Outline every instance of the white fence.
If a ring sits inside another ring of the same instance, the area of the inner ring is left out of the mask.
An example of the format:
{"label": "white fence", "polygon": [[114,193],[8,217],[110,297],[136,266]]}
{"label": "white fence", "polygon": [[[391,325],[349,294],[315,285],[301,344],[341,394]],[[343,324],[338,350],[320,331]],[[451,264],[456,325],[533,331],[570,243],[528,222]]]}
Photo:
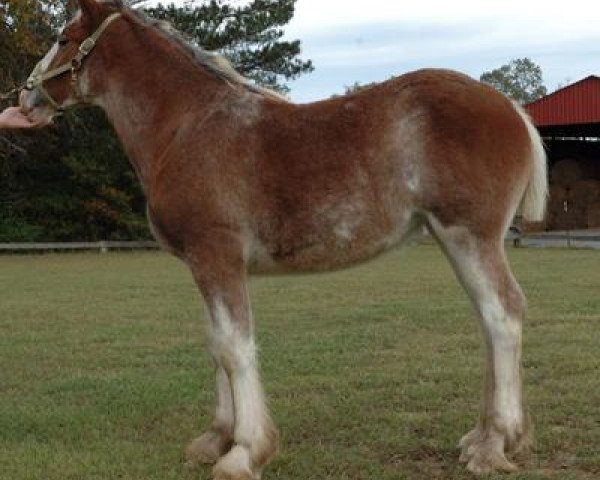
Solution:
{"label": "white fence", "polygon": [[[152,250],[161,248],[156,241],[101,241],[99,242],[51,242],[29,243],[0,243],[0,253],[36,252],[71,251],[97,251],[103,253],[113,250]],[[600,231],[588,232],[558,232],[538,234],[519,234],[509,233],[506,238],[507,244],[516,247],[543,247],[576,248],[600,249]]]}

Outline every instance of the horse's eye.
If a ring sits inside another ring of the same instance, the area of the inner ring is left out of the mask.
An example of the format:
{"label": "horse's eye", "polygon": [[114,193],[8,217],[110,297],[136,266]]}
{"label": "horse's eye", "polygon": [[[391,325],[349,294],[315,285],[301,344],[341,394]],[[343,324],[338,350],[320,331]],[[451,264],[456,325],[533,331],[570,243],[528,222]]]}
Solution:
{"label": "horse's eye", "polygon": [[67,45],[68,41],[69,40],[65,37],[61,37],[63,36],[59,37],[58,42],[59,46],[63,46]]}

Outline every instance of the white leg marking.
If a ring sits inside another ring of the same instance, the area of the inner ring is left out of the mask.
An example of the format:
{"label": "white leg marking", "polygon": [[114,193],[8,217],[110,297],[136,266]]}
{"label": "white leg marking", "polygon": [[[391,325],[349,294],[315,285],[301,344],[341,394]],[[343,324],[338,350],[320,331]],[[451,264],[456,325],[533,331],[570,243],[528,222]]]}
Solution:
{"label": "white leg marking", "polygon": [[512,318],[499,303],[495,293],[489,291],[485,297],[491,299],[482,303],[481,314],[484,330],[490,346],[493,363],[493,371],[495,388],[493,394],[492,405],[493,411],[488,413],[501,420],[508,432],[515,432],[523,424],[522,397],[520,379],[520,369],[521,331],[520,320]]}
{"label": "white leg marking", "polygon": [[234,448],[216,465],[215,470],[242,471],[254,470],[267,460],[270,454],[265,455],[273,439],[269,437],[271,425],[265,401],[257,366],[255,346],[252,333],[243,332],[234,324],[229,311],[222,301],[216,300],[213,306],[213,317],[212,344],[213,354],[221,363],[228,374],[233,398],[235,424],[234,431]]}
{"label": "white leg marking", "polygon": [[216,374],[217,398],[214,425],[215,427],[222,428],[230,432],[233,432],[234,421],[233,401],[229,379],[225,370],[222,366],[218,366]]}
{"label": "white leg marking", "polygon": [[[492,398],[485,398],[484,415],[491,420],[499,423],[499,427],[505,429],[507,434],[514,435],[524,424],[524,416],[522,408],[522,391],[520,375],[521,347],[521,318],[514,318],[503,304],[499,295],[497,280],[493,278],[494,274],[502,276],[504,271],[490,271],[493,267],[485,265],[485,260],[481,256],[476,240],[466,229],[453,227],[445,228],[433,218],[429,218],[430,224],[447,251],[460,279],[472,300],[479,314],[488,349],[488,374],[493,377],[486,380],[492,384],[492,392],[486,392]],[[508,280],[508,300],[524,302],[518,286],[507,268],[506,273]],[[498,261],[505,262],[504,256],[500,256]],[[520,311],[521,305],[515,305],[516,311]]]}
{"label": "white leg marking", "polygon": [[491,410],[486,413],[500,420],[509,432],[514,432],[523,422],[523,414],[521,406],[522,399],[520,379],[521,319],[512,317],[502,304],[497,288],[490,277],[490,273],[485,272],[482,259],[474,246],[463,247],[459,249],[453,249],[452,256],[457,261],[460,274],[465,285],[478,311],[489,352],[491,362],[489,374],[493,375],[493,379],[488,379],[494,383],[493,396],[488,405]]}

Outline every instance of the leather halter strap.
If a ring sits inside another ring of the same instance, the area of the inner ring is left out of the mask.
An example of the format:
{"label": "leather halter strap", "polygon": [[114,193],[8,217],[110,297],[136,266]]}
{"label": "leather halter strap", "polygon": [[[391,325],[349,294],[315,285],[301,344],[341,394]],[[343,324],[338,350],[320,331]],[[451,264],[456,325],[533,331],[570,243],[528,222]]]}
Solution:
{"label": "leather halter strap", "polygon": [[77,53],[73,59],[69,62],[51,70],[45,72],[41,72],[41,60],[36,66],[25,84],[25,88],[28,90],[38,89],[54,109],[59,111],[63,109],[60,106],[43,87],[43,82],[60,76],[67,72],[71,72],[74,84],[77,79],[77,72],[81,67],[83,61],[91,52],[94,48],[98,40],[110,24],[115,20],[121,16],[121,13],[116,12],[107,17],[93,34],[85,39],[80,45]]}

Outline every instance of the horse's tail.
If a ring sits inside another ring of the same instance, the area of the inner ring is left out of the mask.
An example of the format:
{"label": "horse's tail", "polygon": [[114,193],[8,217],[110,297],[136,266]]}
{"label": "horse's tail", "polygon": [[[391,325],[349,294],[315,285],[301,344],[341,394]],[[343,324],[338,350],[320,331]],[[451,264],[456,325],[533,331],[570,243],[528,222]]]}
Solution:
{"label": "horse's tail", "polygon": [[525,123],[528,131],[531,143],[530,171],[527,185],[522,202],[521,209],[524,219],[528,221],[543,221],[545,213],[548,194],[548,185],[547,162],[546,155],[543,142],[536,128],[527,114],[521,106],[515,103],[515,107]]}

